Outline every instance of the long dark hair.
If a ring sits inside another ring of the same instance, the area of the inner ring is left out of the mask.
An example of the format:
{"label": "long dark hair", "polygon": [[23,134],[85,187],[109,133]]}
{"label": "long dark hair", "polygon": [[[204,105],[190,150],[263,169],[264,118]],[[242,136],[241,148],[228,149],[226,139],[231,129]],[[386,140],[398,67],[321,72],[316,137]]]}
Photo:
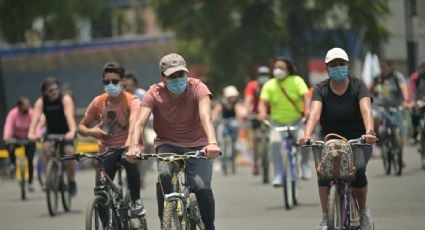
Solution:
{"label": "long dark hair", "polygon": [[59,82],[56,78],[52,77],[47,77],[43,82],[41,86],[41,92],[44,96],[44,93],[49,87],[53,85],[57,85],[60,86]]}

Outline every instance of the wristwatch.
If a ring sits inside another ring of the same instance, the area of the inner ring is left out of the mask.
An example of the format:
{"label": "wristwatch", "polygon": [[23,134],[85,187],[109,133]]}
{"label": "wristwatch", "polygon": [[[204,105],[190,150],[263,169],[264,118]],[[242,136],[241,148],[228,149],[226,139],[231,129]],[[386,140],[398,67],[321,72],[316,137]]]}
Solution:
{"label": "wristwatch", "polygon": [[376,136],[376,132],[373,130],[369,130],[365,133],[371,135]]}

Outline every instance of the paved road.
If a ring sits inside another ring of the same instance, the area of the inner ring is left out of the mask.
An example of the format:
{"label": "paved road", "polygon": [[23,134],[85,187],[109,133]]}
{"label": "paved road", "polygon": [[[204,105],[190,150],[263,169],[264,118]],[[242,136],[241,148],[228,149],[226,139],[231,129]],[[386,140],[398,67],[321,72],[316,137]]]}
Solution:
{"label": "paved road", "polygon": [[[298,229],[302,230],[311,229],[318,223],[320,215],[320,209],[315,179],[301,182],[300,206],[290,211],[285,210],[282,205],[281,190],[262,184],[259,177],[252,176],[248,167],[239,167],[239,172],[235,175],[224,177],[219,172],[215,173],[213,183],[216,200],[216,229],[244,229],[248,230],[269,229]],[[381,159],[372,159],[368,167],[369,191],[368,204],[374,216],[376,228],[389,230],[410,229],[425,229],[425,171],[419,168],[418,155],[412,147],[406,147],[406,167],[402,177],[384,176]],[[69,213],[62,213],[56,217],[52,218],[48,216],[44,194],[39,189],[34,193],[29,195],[28,201],[23,202],[19,200],[18,186],[15,182],[8,180],[0,180],[0,229],[30,229],[34,230],[57,229],[84,229],[84,216],[86,204],[92,195],[93,175],[93,170],[84,170],[79,172],[78,177],[79,194],[73,202],[73,210]],[[159,223],[156,213],[156,203],[153,184],[156,176],[152,174],[147,178],[147,185],[143,192],[144,201],[148,212],[148,222],[150,229],[159,229]]]}

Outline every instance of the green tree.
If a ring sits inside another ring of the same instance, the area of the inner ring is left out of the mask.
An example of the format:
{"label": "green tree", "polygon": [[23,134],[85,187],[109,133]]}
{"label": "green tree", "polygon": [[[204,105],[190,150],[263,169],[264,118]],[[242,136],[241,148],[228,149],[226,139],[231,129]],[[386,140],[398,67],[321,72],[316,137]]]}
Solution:
{"label": "green tree", "polygon": [[[210,66],[210,78],[215,88],[219,88],[222,84],[237,83],[242,83],[252,72],[254,65],[263,64],[271,57],[280,53],[282,49],[288,47],[301,75],[308,81],[308,73],[307,62],[310,55],[309,51],[315,48],[314,44],[320,44],[321,51],[334,46],[333,41],[325,36],[321,38],[314,37],[314,32],[330,28],[339,33],[342,40],[346,40],[343,31],[353,30],[359,34],[365,46],[376,50],[380,43],[388,37],[388,31],[380,24],[378,19],[390,13],[385,0],[285,0],[247,0],[243,1],[221,0],[183,0],[179,1],[167,0],[157,0],[152,3],[158,14],[159,21],[164,28],[175,32],[178,43],[178,48],[189,60],[192,64],[205,63]],[[307,40],[306,33],[312,34],[314,42]]]}

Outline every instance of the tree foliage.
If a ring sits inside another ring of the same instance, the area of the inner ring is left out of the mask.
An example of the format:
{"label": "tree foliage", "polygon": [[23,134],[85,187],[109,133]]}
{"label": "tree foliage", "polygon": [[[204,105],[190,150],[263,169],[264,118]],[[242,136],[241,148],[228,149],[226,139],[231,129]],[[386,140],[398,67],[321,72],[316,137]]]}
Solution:
{"label": "tree foliage", "polygon": [[[264,64],[270,58],[278,54],[282,54],[283,49],[289,50],[304,78],[308,76],[307,63],[311,49],[317,49],[318,43],[322,51],[333,46],[334,41],[326,36],[316,37],[315,32],[332,29],[343,40],[345,39],[343,31],[351,30],[360,35],[363,42],[369,48],[379,47],[380,42],[388,38],[388,32],[380,23],[379,18],[388,14],[389,10],[384,0],[246,0],[242,1],[224,0],[157,0],[152,2],[158,14],[159,21],[163,27],[175,32],[180,50],[192,64],[205,63],[210,66],[210,80],[215,88],[230,83],[242,83],[251,74],[255,65]],[[305,37],[308,32],[309,38]]]}

